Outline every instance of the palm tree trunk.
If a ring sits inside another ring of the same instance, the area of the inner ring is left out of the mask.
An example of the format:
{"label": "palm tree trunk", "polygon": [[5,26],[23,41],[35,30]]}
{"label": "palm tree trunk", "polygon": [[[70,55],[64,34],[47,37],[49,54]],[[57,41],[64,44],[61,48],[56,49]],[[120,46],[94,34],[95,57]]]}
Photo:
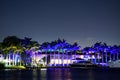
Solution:
{"label": "palm tree trunk", "polygon": [[111,56],[111,52],[110,55],[110,62],[112,60]]}
{"label": "palm tree trunk", "polygon": [[50,58],[49,66],[51,66],[51,50],[49,54]]}
{"label": "palm tree trunk", "polygon": [[106,53],[106,64],[107,62],[107,51]]}
{"label": "palm tree trunk", "polygon": [[114,53],[113,59],[115,60],[115,55]]}
{"label": "palm tree trunk", "polygon": [[55,63],[56,58],[55,51],[54,54],[54,66],[56,66],[56,61]]}
{"label": "palm tree trunk", "polygon": [[50,54],[50,62],[49,64],[51,67],[52,63],[51,65],[51,60],[52,58],[51,57],[52,53],[51,50],[49,56]]}
{"label": "palm tree trunk", "polygon": [[[76,51],[74,57],[75,59],[75,63],[76,61]],[[83,56],[84,56],[84,55],[83,54]]]}
{"label": "palm tree trunk", "polygon": [[62,52],[62,63],[64,67],[64,52]]}
{"label": "palm tree trunk", "polygon": [[16,65],[16,53],[15,55],[15,67]]}
{"label": "palm tree trunk", "polygon": [[118,55],[119,56],[117,51],[117,60],[119,59]]}
{"label": "palm tree trunk", "polygon": [[[8,55],[10,54],[7,54],[6,59],[7,61],[9,58],[9,56]],[[5,64],[7,64],[8,67],[9,65],[9,61]]]}
{"label": "palm tree trunk", "polygon": [[58,65],[60,65],[60,52],[58,50]]}
{"label": "palm tree trunk", "polygon": [[71,51],[70,60],[70,65],[72,62],[72,53]]}
{"label": "palm tree trunk", "polygon": [[100,63],[100,53],[98,53],[98,63]]}
{"label": "palm tree trunk", "polygon": [[9,65],[11,65],[10,56],[10,54],[8,54],[9,58],[8,61],[9,59]]}
{"label": "palm tree trunk", "polygon": [[102,63],[104,63],[104,53],[102,51]]}
{"label": "palm tree trunk", "polygon": [[46,52],[46,67],[47,65],[47,50]]}
{"label": "palm tree trunk", "polygon": [[68,65],[68,52],[66,52],[67,54],[66,53],[67,57],[67,67]]}
{"label": "palm tree trunk", "polygon": [[19,63],[20,61],[20,67],[21,65],[21,55],[20,53],[20,58]]}
{"label": "palm tree trunk", "polygon": [[95,52],[94,54],[95,60],[95,65],[96,63],[96,57],[97,59]]}
{"label": "palm tree trunk", "polygon": [[35,51],[33,55],[34,55],[34,65],[35,63]]}
{"label": "palm tree trunk", "polygon": [[14,54],[11,55],[13,55],[12,64],[14,67]]}

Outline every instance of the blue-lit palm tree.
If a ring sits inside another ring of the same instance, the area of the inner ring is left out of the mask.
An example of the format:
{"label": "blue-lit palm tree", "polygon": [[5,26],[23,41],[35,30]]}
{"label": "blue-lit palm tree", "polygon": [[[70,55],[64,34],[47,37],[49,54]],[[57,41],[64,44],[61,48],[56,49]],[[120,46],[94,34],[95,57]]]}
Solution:
{"label": "blue-lit palm tree", "polygon": [[119,59],[118,58],[118,49],[116,48],[119,48],[115,45],[110,48],[110,52],[112,56],[111,55],[112,59],[113,60]]}
{"label": "blue-lit palm tree", "polygon": [[114,51],[116,55],[115,61],[116,60],[120,59],[119,58],[119,53],[120,49],[119,51],[119,46],[115,45],[113,46],[114,50]]}
{"label": "blue-lit palm tree", "polygon": [[72,44],[70,49],[71,53],[71,58],[70,58],[72,62],[72,57],[73,51],[75,54],[74,53],[75,56],[75,61],[76,59],[76,55],[77,51],[80,51],[80,45],[79,47],[76,41],[73,45]]}
{"label": "blue-lit palm tree", "polygon": [[60,60],[60,51],[62,48],[62,41],[63,40],[59,39],[58,38],[56,46],[57,48],[57,52],[58,64],[59,66]]}
{"label": "blue-lit palm tree", "polygon": [[[64,55],[63,51],[64,49],[65,51],[64,46],[66,46],[66,42],[63,38],[63,40],[59,39],[56,41],[56,45],[54,47],[55,51],[59,54],[57,54],[58,60],[58,64],[60,64],[60,60],[61,54],[62,52],[63,57],[64,57],[63,53]],[[62,61],[63,63],[63,58]]]}
{"label": "blue-lit palm tree", "polygon": [[[99,47],[99,52],[101,53],[102,63],[109,61],[108,60],[108,52],[107,51],[108,47],[106,43],[101,44],[103,43],[101,43]],[[105,61],[104,59],[105,57]]]}
{"label": "blue-lit palm tree", "polygon": [[[95,52],[94,48],[90,47],[88,47],[88,52],[87,52],[90,58],[90,61],[96,63],[92,60],[94,60],[93,57],[93,56],[95,53]],[[95,60],[96,62],[96,59]]]}
{"label": "blue-lit palm tree", "polygon": [[95,56],[97,53],[97,63],[100,63],[100,56],[103,49],[102,47],[102,43],[100,42],[98,42],[94,44],[93,47],[95,51]]}
{"label": "blue-lit palm tree", "polygon": [[[105,54],[105,62],[107,63],[108,62],[108,58],[110,58],[109,54],[108,54],[110,51],[110,47],[106,44],[104,44],[104,51],[103,51]],[[103,55],[103,57],[104,57],[104,56]]]}
{"label": "blue-lit palm tree", "polygon": [[72,47],[69,43],[66,47],[67,47],[66,52],[67,61],[67,65],[68,67],[68,62],[70,55],[70,54],[72,50]]}
{"label": "blue-lit palm tree", "polygon": [[90,53],[91,47],[84,47],[86,48],[82,49],[82,54],[84,55],[84,59],[86,56],[88,60],[88,58]]}
{"label": "blue-lit palm tree", "polygon": [[39,46],[40,46],[38,42],[34,41],[31,41],[32,38],[25,37],[24,39],[20,39],[20,43],[23,49],[23,53],[25,54],[22,54],[22,58],[21,58],[23,62],[23,63],[25,66],[29,65],[33,65],[32,64],[30,64],[34,62],[35,64],[35,59],[37,52],[38,54]]}
{"label": "blue-lit palm tree", "polygon": [[119,59],[119,46],[113,45],[115,46],[108,46],[106,52],[109,53],[109,59],[110,61]]}
{"label": "blue-lit palm tree", "polygon": [[47,56],[50,44],[49,42],[43,42],[45,43],[41,44],[41,48],[44,53],[45,53],[45,58],[44,56],[45,59],[45,63],[47,67]]}
{"label": "blue-lit palm tree", "polygon": [[[75,50],[77,48],[75,43],[73,46],[66,42],[66,40],[62,39],[64,40],[58,39],[57,41],[53,41],[52,44],[54,44],[54,51],[58,53],[57,55],[58,57],[58,62],[60,59],[62,55],[62,64],[64,67],[64,59],[66,55],[67,61],[68,64],[68,58],[71,57],[67,54],[69,53],[70,53],[74,50],[73,49]],[[54,52],[54,60],[56,58],[56,54]],[[57,63],[60,64],[60,62]],[[74,49],[73,47],[74,45]],[[56,63],[55,64],[56,66]],[[65,53],[66,53],[66,54],[65,54]]]}
{"label": "blue-lit palm tree", "polygon": [[117,49],[117,53],[118,55],[117,59],[119,59],[120,57],[120,44]]}

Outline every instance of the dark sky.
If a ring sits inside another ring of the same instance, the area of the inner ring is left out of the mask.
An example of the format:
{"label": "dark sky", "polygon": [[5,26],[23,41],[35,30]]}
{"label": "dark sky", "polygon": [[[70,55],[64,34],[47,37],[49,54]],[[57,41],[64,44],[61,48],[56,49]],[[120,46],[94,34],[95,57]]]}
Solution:
{"label": "dark sky", "polygon": [[114,45],[115,44],[120,45],[120,0],[53,0],[4,0],[0,0],[0,41],[2,41],[4,37],[8,36],[15,35],[21,38],[24,38],[25,36],[30,37],[34,40],[35,40],[41,43],[45,41],[51,41],[59,38],[66,39],[69,43],[77,41],[82,47],[89,46],[98,41],[106,42],[106,43],[110,45]]}

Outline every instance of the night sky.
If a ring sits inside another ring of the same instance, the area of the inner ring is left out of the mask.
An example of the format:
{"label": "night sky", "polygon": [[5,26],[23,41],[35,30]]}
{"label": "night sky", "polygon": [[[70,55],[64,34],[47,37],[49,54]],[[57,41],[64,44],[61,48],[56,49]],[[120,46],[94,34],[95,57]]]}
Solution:
{"label": "night sky", "polygon": [[5,38],[3,37],[14,35],[20,37],[18,38],[30,37],[34,40],[39,42],[41,44],[42,42],[49,41],[49,42],[58,39],[58,38],[65,39],[69,42],[72,43],[77,41],[78,42],[80,46],[84,47],[86,46],[90,46],[96,42],[105,42],[109,45],[113,45],[115,44],[120,45],[120,0],[54,0],[56,1],[50,0],[0,0],[0,42]]}

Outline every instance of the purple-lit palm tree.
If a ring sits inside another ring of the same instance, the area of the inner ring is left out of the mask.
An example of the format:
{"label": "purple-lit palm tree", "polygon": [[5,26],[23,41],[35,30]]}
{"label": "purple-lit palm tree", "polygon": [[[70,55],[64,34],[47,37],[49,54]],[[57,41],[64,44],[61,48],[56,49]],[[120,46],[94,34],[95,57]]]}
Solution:
{"label": "purple-lit palm tree", "polygon": [[117,60],[119,58],[118,51],[119,53],[119,49],[118,46],[115,45],[110,48],[110,52],[112,56],[111,55],[112,59],[111,57],[112,60]]}
{"label": "purple-lit palm tree", "polygon": [[[108,58],[107,51],[108,47],[106,43],[102,43],[104,44],[100,43],[98,50],[101,55],[102,61],[102,63],[107,62]],[[105,57],[105,61],[104,59]]]}
{"label": "purple-lit palm tree", "polygon": [[32,60],[33,58],[33,62],[35,62],[35,58],[37,53],[38,53],[39,47],[40,46],[38,42],[34,41],[31,41],[32,38],[25,37],[24,39],[20,39],[20,43],[23,48],[23,53],[25,54],[22,54],[22,58],[20,59],[22,59],[25,66],[30,65],[31,65]]}
{"label": "purple-lit palm tree", "polygon": [[76,59],[76,54],[79,49],[80,51],[80,45],[79,47],[76,41],[72,46],[71,44],[71,58],[70,58],[72,62],[72,55],[73,51],[75,54],[75,61]]}
{"label": "purple-lit palm tree", "polygon": [[118,60],[119,58],[119,53],[120,49],[119,51],[119,46],[115,45],[113,46],[114,50],[115,54],[116,54],[116,58],[114,59]]}
{"label": "purple-lit palm tree", "polygon": [[62,41],[63,40],[59,39],[58,38],[56,46],[57,48],[57,54],[58,62],[58,66],[60,63],[60,51],[62,48]]}
{"label": "purple-lit palm tree", "polygon": [[45,59],[45,63],[47,67],[47,56],[50,45],[50,43],[48,42],[44,42],[41,46],[42,51],[45,53],[45,58],[44,56]]}
{"label": "purple-lit palm tree", "polygon": [[88,60],[88,58],[90,53],[91,47],[84,47],[86,48],[82,49],[82,54],[84,55],[84,59],[86,56]]}
{"label": "purple-lit palm tree", "polygon": [[120,57],[120,44],[117,49],[118,56],[118,60]]}
{"label": "purple-lit palm tree", "polygon": [[98,44],[98,42],[94,44],[93,47],[95,51],[95,52],[97,55],[97,63],[100,63],[100,56],[103,49],[102,50],[102,45],[100,41]]}
{"label": "purple-lit palm tree", "polygon": [[108,45],[104,45],[104,51],[103,51],[105,54],[105,62],[107,63],[108,62],[108,58],[110,58],[109,54],[108,54],[110,51],[110,47]]}
{"label": "purple-lit palm tree", "polygon": [[[63,40],[58,39],[57,41],[53,42],[52,41],[52,45],[54,43],[54,49],[58,54],[57,53],[58,58],[58,62],[60,59],[62,55],[62,64],[64,67],[64,59],[66,55],[67,61],[68,64],[68,58],[71,57],[67,54],[70,53],[72,50],[73,52],[73,46],[72,46],[63,39]],[[76,45],[74,43],[74,49],[76,49]],[[60,64],[59,61],[58,64]],[[55,53],[54,56],[55,57]],[[66,54],[65,55],[65,53],[66,53]],[[56,58],[54,58],[54,59],[55,59]]]}
{"label": "purple-lit palm tree", "polygon": [[[58,39],[56,42],[55,46],[54,47],[55,51],[59,54],[57,54],[58,60],[58,64],[60,64],[61,51],[63,55],[63,47],[64,47],[66,43],[65,40]],[[62,61],[63,63],[63,58]]]}
{"label": "purple-lit palm tree", "polygon": [[90,47],[88,47],[88,54],[90,58],[90,61],[95,63],[93,60],[93,54],[95,54],[95,52],[94,48]]}

